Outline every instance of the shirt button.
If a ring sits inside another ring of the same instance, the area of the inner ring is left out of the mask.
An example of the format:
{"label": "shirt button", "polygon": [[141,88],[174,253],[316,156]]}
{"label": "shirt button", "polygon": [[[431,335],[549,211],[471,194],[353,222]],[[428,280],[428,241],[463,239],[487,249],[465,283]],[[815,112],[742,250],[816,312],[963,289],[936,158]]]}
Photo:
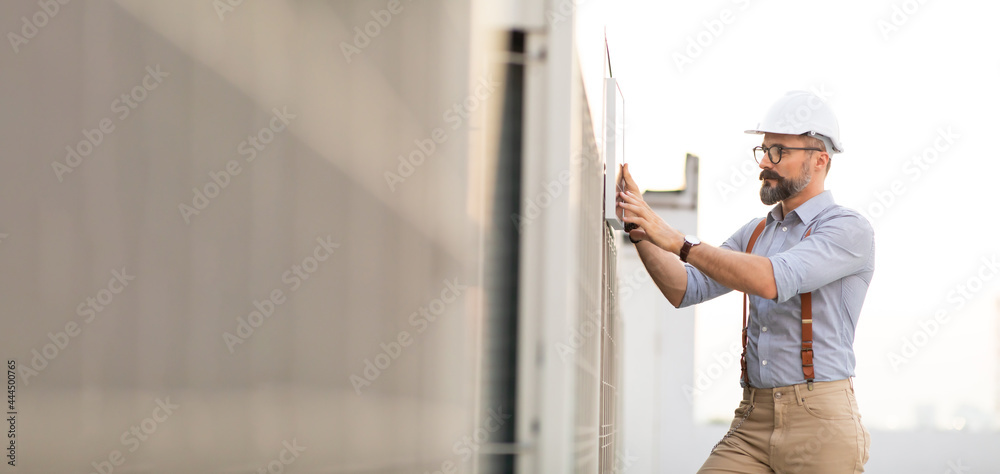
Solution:
{"label": "shirt button", "polygon": [[781,392],[776,392],[774,395],[774,396],[776,399],[780,399],[782,396]]}
{"label": "shirt button", "polygon": [[762,331],[764,332],[768,332],[766,331],[768,330],[766,326],[764,326],[763,328],[762,326]]}
{"label": "shirt button", "polygon": [[766,366],[767,365],[767,361],[765,360],[763,360],[762,363],[762,365]]}
{"label": "shirt button", "polygon": [[783,227],[782,229],[783,233],[785,231],[787,231],[787,227]]}

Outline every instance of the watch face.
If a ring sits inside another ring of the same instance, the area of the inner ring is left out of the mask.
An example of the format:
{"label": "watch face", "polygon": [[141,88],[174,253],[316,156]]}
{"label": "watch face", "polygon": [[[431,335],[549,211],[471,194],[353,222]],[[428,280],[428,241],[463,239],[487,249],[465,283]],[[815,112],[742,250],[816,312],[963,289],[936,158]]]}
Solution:
{"label": "watch face", "polygon": [[684,239],[692,245],[697,245],[701,243],[700,239],[695,236],[690,235],[686,235]]}

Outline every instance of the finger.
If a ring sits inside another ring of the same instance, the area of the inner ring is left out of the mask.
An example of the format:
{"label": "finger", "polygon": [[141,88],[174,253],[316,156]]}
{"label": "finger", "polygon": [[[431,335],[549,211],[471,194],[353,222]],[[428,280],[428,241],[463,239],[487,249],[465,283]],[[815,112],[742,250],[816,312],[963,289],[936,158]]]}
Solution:
{"label": "finger", "polygon": [[622,197],[623,201],[643,208],[649,208],[649,206],[643,201],[641,197],[636,194],[629,192],[623,192]]}
{"label": "finger", "polygon": [[651,212],[653,212],[650,206],[643,198],[640,194],[633,193],[629,192],[630,196],[635,199],[637,205],[649,210]]}
{"label": "finger", "polygon": [[646,207],[640,205],[622,201],[617,203],[619,207],[620,207],[634,214],[644,216],[647,209]]}
{"label": "finger", "polygon": [[628,165],[627,163],[623,165],[623,176],[625,180],[626,184],[626,189],[633,191],[638,194],[639,188],[635,181],[632,177],[628,169]]}
{"label": "finger", "polygon": [[641,216],[637,214],[632,216],[624,216],[623,221],[627,223],[633,223],[637,225],[643,229],[648,225],[648,221]]}
{"label": "finger", "polygon": [[624,192],[620,192],[620,195],[622,199],[626,202],[632,203],[633,204],[637,204],[639,200],[639,198],[634,194],[630,192],[626,191]]}

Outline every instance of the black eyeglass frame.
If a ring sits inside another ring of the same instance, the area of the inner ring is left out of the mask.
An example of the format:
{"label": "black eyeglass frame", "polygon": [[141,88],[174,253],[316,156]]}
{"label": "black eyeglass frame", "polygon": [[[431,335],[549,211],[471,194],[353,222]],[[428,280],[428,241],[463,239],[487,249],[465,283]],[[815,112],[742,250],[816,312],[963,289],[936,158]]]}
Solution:
{"label": "black eyeglass frame", "polygon": [[[757,156],[757,150],[761,150],[765,152],[770,162],[775,165],[781,162],[782,156],[784,150],[800,150],[823,151],[822,149],[813,147],[788,147],[778,144],[776,144],[769,147],[759,146],[755,146],[753,149],[753,155],[758,165],[761,161]],[[776,161],[772,152],[773,148],[778,148],[778,158]]]}

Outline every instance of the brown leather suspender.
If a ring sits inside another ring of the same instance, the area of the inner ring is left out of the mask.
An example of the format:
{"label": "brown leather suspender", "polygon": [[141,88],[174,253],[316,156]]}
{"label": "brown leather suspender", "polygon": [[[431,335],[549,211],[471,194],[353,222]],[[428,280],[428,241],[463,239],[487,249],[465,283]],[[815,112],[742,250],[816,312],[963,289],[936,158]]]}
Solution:
{"label": "brown leather suspender", "polygon": [[[811,302],[811,292],[800,294],[801,304],[801,320],[802,324],[801,329],[802,347],[801,351],[802,369],[805,380],[806,379],[808,390],[813,390],[813,385],[815,377],[813,363],[812,307]],[[808,237],[812,230],[808,228],[803,238]]]}
{"label": "brown leather suspender", "polygon": [[[746,349],[748,342],[748,296],[744,292],[743,305],[742,345],[741,364],[741,375],[746,387],[750,387],[746,361]],[[763,231],[766,224],[766,218],[764,218],[757,225],[750,238],[746,251],[746,253],[751,253],[755,243],[759,236]]]}
{"label": "brown leather suspender", "polygon": [[[801,316],[802,326],[801,330],[802,340],[801,355],[803,375],[807,382],[808,389],[812,391],[814,380],[812,326],[811,293],[800,294],[801,304]],[[743,308],[742,346],[743,350],[741,356],[741,377],[747,387],[750,387],[746,362],[746,349],[748,342],[748,296],[744,292]],[[751,253],[755,243],[764,229],[766,222],[766,217],[760,221],[751,235],[747,248],[745,253]],[[805,234],[804,238],[810,236],[811,228]]]}

